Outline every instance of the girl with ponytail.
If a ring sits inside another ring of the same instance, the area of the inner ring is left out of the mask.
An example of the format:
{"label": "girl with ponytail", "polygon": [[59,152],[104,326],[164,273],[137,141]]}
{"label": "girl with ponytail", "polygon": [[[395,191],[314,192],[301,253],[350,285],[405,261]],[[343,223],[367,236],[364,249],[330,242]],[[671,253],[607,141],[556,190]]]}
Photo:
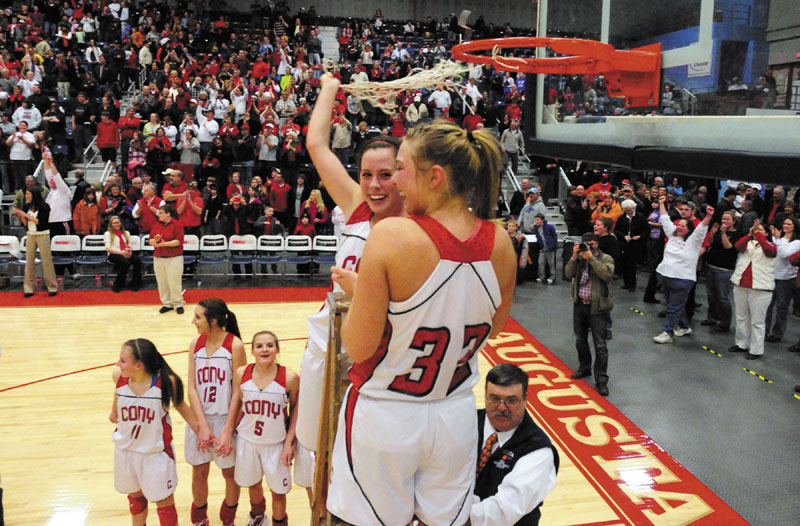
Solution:
{"label": "girl with ponytail", "polygon": [[[469,494],[473,485],[478,435],[473,388],[478,381],[477,354],[487,339],[500,333],[508,317],[515,285],[516,256],[508,235],[500,226],[488,221],[495,206],[501,162],[499,144],[487,130],[469,132],[445,122],[417,126],[408,132],[398,152],[394,182],[404,196],[407,217],[389,217],[374,226],[365,246],[358,273],[334,267],[334,279],[354,299],[342,327],[342,344],[355,365],[348,371],[352,382],[343,402],[334,450],[327,509],[345,522],[359,524],[374,522],[376,514],[384,522],[409,523],[415,515],[423,523],[464,524],[469,518],[469,506],[463,506],[464,495]],[[447,461],[441,461],[441,449],[429,447],[432,443],[447,444]],[[402,470],[375,470],[382,465],[404,466]]]}
{"label": "girl with ponytail", "polygon": [[235,455],[223,456],[215,454],[214,448],[217,437],[221,435],[227,418],[231,399],[234,371],[245,365],[247,361],[235,314],[229,310],[225,302],[218,298],[208,298],[199,302],[194,311],[193,323],[200,335],[189,344],[188,396],[197,424],[197,432],[187,427],[185,445],[185,459],[193,467],[191,520],[193,524],[208,524],[208,480],[210,463],[213,459],[222,470],[226,487],[225,498],[220,507],[220,518],[223,525],[233,524],[239,497],[239,488],[234,479]]}
{"label": "girl with ponytail", "polygon": [[153,343],[145,339],[135,339],[124,342],[113,376],[116,386],[113,407],[109,420],[117,425],[112,437],[115,447],[115,487],[119,492],[127,494],[133,526],[142,526],[146,523],[148,500],[156,503],[160,526],[177,526],[178,522],[173,495],[178,483],[172,435],[171,422],[168,411],[170,404],[174,405],[191,429],[197,430],[197,421],[191,409],[184,403],[182,382],[166,362]]}

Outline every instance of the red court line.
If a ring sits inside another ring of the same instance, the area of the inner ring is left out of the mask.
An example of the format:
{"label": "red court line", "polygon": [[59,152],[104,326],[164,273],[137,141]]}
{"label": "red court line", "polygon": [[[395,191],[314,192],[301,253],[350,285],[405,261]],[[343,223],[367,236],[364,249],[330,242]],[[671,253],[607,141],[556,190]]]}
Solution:
{"label": "red court line", "polygon": [[530,376],[527,407],[539,424],[620,518],[610,524],[643,525],[668,524],[718,525],[735,526],[749,524],[743,518],[664,450],[606,399],[600,395],[584,381],[570,380],[572,370],[513,319],[509,318],[503,332],[481,351],[492,365],[503,362],[515,363]]}
{"label": "red court line", "polygon": [[[62,291],[55,297],[49,297],[44,291],[40,291],[31,298],[24,298],[21,291],[0,293],[0,307],[56,307],[110,305],[152,305],[156,308],[160,303],[158,291],[149,289],[136,292],[128,291],[114,293],[109,289],[100,289],[96,290]],[[202,289],[186,289],[184,298],[187,303],[192,304],[209,297],[218,297],[230,303],[270,303],[291,302],[324,301],[325,295],[330,289],[326,287],[283,287],[277,288]]]}
{"label": "red court line", "polygon": [[[90,371],[103,368],[115,366],[116,362],[114,363],[106,364],[78,370],[35,380],[28,382],[0,389],[0,393],[7,391],[40,383],[68,376]],[[291,338],[279,339],[279,342],[295,341],[302,340],[307,340],[307,337],[300,337],[296,338]],[[163,356],[167,356],[186,353],[189,351],[184,349],[183,351],[178,351],[166,353],[162,353]],[[249,345],[253,342],[243,342],[245,346]]]}
{"label": "red court line", "polygon": [[625,523],[618,520],[609,520],[611,521],[593,522],[589,523],[573,524],[569,526],[623,526]]}

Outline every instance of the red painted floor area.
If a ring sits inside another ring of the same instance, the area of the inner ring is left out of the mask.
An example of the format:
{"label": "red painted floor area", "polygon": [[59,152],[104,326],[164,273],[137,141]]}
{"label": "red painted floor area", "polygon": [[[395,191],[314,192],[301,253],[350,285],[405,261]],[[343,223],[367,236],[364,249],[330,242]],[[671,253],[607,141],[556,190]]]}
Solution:
{"label": "red painted floor area", "polygon": [[[157,309],[160,305],[158,291],[154,289],[141,290],[137,292],[125,291],[115,293],[108,289],[101,290],[63,291],[54,297],[49,297],[46,291],[39,291],[32,297],[24,299],[22,291],[0,293],[0,307],[42,307],[100,305],[144,305],[151,304]],[[298,287],[294,288],[194,289],[187,289],[184,293],[185,302],[191,304],[208,297],[219,297],[230,303],[269,303],[290,302],[323,301],[329,287]]]}
{"label": "red painted floor area", "polygon": [[648,525],[692,524],[697,525],[744,525],[749,524],[714,493],[658,445],[587,382],[570,378],[572,371],[542,344],[513,319],[509,319],[504,332],[482,350],[490,363],[512,362],[524,369],[530,377],[527,407],[533,417],[618,515],[620,521],[607,524]]}

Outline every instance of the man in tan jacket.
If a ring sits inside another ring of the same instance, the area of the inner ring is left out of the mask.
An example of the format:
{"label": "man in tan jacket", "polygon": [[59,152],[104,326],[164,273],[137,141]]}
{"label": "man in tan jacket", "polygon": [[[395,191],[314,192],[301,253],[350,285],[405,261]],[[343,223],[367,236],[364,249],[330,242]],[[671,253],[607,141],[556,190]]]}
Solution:
{"label": "man in tan jacket", "polygon": [[573,314],[573,324],[580,367],[571,375],[574,380],[592,375],[592,358],[588,341],[588,334],[591,329],[595,350],[594,374],[597,392],[604,396],[609,395],[607,370],[608,362],[608,352],[606,344],[606,334],[609,319],[608,314],[613,307],[610,290],[610,284],[614,271],[614,262],[612,257],[599,250],[597,234],[587,233],[582,236],[580,244],[574,245],[572,257],[564,268],[566,277],[573,279],[571,293],[574,305]]}

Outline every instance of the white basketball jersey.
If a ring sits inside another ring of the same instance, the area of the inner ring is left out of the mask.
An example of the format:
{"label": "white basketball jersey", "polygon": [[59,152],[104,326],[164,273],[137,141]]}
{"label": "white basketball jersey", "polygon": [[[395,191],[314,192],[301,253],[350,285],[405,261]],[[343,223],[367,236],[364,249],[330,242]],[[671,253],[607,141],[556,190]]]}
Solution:
{"label": "white basketball jersey", "polygon": [[252,378],[254,364],[248,364],[242,377],[240,386],[242,393],[242,410],[243,415],[237,427],[239,437],[258,445],[276,444],[285,440],[287,433],[288,416],[287,408],[290,400],[286,387],[286,368],[279,365],[274,380],[262,390],[258,388]]}
{"label": "white basketball jersey", "polygon": [[226,415],[229,410],[231,396],[233,371],[232,360],[232,348],[234,335],[226,332],[226,336],[221,346],[211,356],[207,356],[206,347],[207,334],[200,335],[196,343],[194,355],[195,365],[195,379],[197,391],[202,405],[203,413],[207,415]]}
{"label": "white basketball jersey", "polygon": [[[370,220],[373,214],[367,203],[363,201],[350,216],[343,230],[341,242],[336,255],[336,266],[349,270],[358,271],[363,250],[367,238],[371,230]],[[318,313],[311,315],[308,319],[308,327],[309,337],[322,351],[327,349],[329,334],[329,310],[326,302]],[[341,287],[336,283],[332,281],[332,292],[342,292]]]}
{"label": "white basketball jersey", "polygon": [[460,241],[431,217],[410,217],[424,229],[439,251],[440,261],[425,283],[406,301],[390,302],[384,334],[378,349],[371,358],[352,367],[349,373],[352,383],[362,394],[381,399],[433,401],[469,392],[478,381],[477,353],[487,340],[492,328],[492,319],[501,301],[500,288],[490,259],[495,239],[495,225],[485,221],[479,221],[473,234],[465,241]]}
{"label": "white basketball jersey", "polygon": [[153,453],[164,451],[174,460],[171,422],[168,412],[163,409],[162,402],[161,381],[159,377],[154,377],[149,389],[143,395],[136,395],[128,384],[128,378],[120,377],[115,390],[117,397],[117,413],[118,421],[117,426],[112,436],[112,440],[119,448],[129,451],[140,453]]}

